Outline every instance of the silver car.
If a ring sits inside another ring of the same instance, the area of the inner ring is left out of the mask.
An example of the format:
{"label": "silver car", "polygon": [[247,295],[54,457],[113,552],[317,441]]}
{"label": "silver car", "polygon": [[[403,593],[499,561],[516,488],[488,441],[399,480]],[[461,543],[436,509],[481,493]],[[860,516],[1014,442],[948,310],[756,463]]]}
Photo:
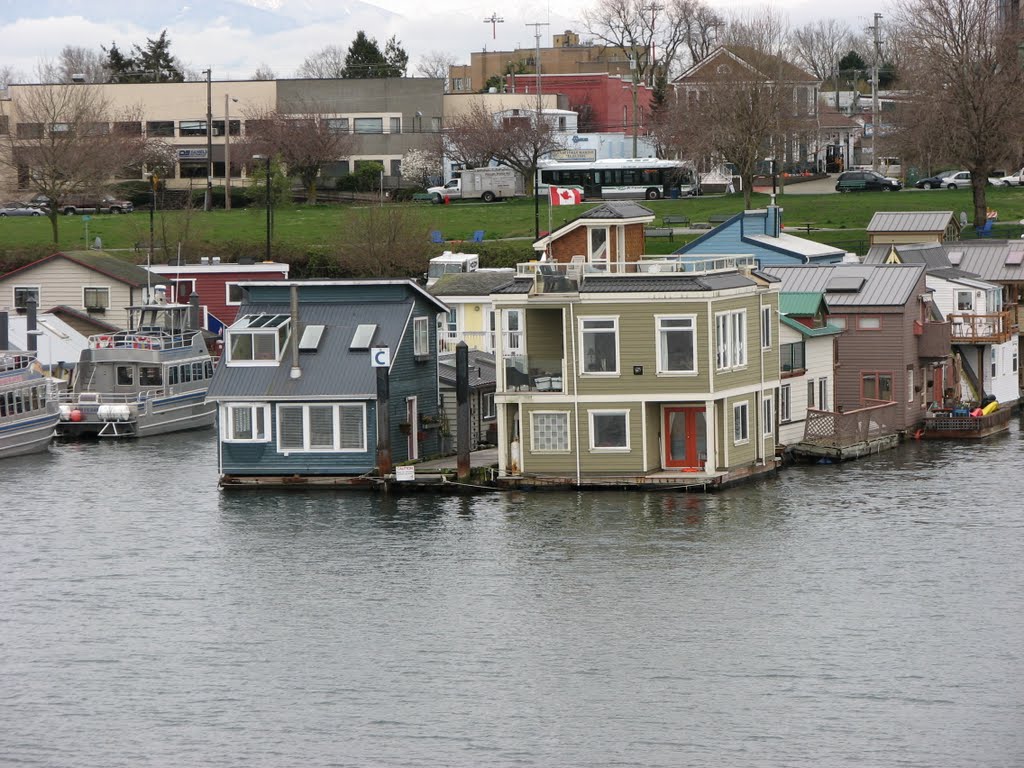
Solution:
{"label": "silver car", "polygon": [[13,216],[42,216],[46,212],[41,209],[21,202],[7,202],[0,204],[0,217]]}

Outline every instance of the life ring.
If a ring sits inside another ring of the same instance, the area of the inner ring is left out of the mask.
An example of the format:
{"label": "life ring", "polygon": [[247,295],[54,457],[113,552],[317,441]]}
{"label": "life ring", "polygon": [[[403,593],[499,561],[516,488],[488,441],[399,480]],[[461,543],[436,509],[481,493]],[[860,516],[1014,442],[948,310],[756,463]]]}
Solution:
{"label": "life ring", "polygon": [[141,336],[136,338],[137,344],[137,348],[148,349],[152,349],[152,338]]}
{"label": "life ring", "polygon": [[99,336],[97,339],[97,344],[98,348],[109,348],[112,346],[113,340],[111,336]]}

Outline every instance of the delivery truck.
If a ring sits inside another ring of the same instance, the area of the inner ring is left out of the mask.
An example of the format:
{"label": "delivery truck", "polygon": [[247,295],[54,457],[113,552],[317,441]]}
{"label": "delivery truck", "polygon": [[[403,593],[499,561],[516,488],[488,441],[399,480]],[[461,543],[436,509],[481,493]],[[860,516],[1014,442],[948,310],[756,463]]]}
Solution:
{"label": "delivery truck", "polygon": [[461,199],[477,199],[487,202],[523,196],[523,186],[522,177],[510,168],[487,167],[483,168],[462,170],[459,175],[443,186],[431,187],[426,191],[434,197],[434,202],[440,203]]}

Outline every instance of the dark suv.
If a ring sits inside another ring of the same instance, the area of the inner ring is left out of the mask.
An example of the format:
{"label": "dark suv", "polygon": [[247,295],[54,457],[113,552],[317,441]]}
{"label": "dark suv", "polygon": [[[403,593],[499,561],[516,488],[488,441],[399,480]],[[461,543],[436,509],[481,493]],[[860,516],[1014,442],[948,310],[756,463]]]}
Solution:
{"label": "dark suv", "polygon": [[862,191],[899,191],[903,185],[896,179],[883,176],[876,172],[868,170],[855,170],[842,173],[838,178],[835,188],[837,192]]}
{"label": "dark suv", "polygon": [[60,212],[66,215],[101,213],[111,213],[116,214],[133,212],[133,205],[130,201],[117,199],[107,196],[71,195],[62,201],[59,207]]}

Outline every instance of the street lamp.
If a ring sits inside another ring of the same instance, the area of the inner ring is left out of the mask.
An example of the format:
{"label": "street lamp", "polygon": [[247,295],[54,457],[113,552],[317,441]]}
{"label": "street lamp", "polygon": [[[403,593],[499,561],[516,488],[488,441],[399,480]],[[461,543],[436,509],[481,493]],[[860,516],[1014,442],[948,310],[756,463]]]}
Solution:
{"label": "street lamp", "polygon": [[212,210],[212,98],[212,70],[208,68],[201,72],[206,75],[207,93],[207,111],[206,122],[207,144],[207,186],[204,204],[204,211],[208,212]]}
{"label": "street lamp", "polygon": [[154,238],[154,223],[155,203],[156,189],[158,182],[158,175],[154,172],[150,172],[143,175],[150,180],[150,189],[151,197],[149,209],[149,240],[147,258],[147,292],[151,294],[151,273],[148,268],[152,266],[153,260]]}
{"label": "street lamp", "polygon": [[230,152],[230,128],[229,101],[238,102],[238,98],[231,98],[226,92],[225,97],[225,133],[224,154],[225,194],[225,210],[231,210],[231,175]]}
{"label": "street lamp", "polygon": [[253,160],[258,161],[266,160],[266,176],[265,180],[266,184],[266,235],[265,260],[268,262],[272,261],[271,254],[271,235],[272,229],[271,218],[272,202],[270,185],[271,183],[271,159],[269,154],[266,155],[259,154],[251,156]]}

